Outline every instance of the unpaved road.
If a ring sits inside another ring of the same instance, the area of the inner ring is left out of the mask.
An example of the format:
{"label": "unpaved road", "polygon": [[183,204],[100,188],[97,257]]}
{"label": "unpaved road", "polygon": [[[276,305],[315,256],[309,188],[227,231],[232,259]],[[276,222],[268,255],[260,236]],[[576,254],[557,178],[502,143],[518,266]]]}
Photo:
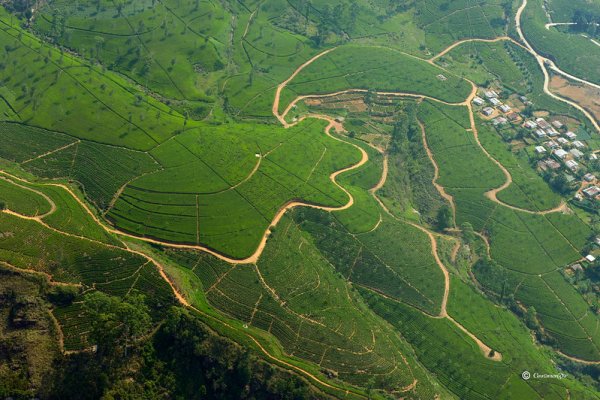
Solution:
{"label": "unpaved road", "polygon": [[[293,201],[283,206],[274,217],[254,254],[244,259],[235,259],[225,256],[203,246],[174,244],[135,236],[108,226],[66,185],[51,183],[47,184],[60,187],[68,192],[98,224],[108,232],[121,236],[170,247],[205,251],[231,264],[243,264],[256,263],[265,247],[268,236],[272,228],[276,226],[287,210],[297,206],[313,207],[327,211],[337,211],[347,209],[353,205],[354,199],[350,192],[336,181],[336,177],[343,173],[360,167],[368,161],[368,155],[362,148],[332,135],[330,130],[343,131],[343,126],[332,118],[325,115],[308,114],[295,123],[307,118],[317,118],[330,122],[325,131],[333,139],[352,145],[360,151],[362,156],[360,161],[353,165],[330,174],[331,181],[348,195],[349,200],[345,205],[338,207],[328,207]],[[440,310],[439,318],[447,318],[466,334],[475,341],[486,357],[499,362],[503,356],[497,352],[490,358],[491,349],[446,313],[447,304],[450,288],[449,272],[438,255],[436,236],[421,225],[408,222],[414,227],[426,233],[430,239],[432,247],[432,254],[444,275],[445,287]],[[288,83],[293,79],[307,66],[319,58],[336,49],[332,48],[316,55],[296,69],[294,73],[285,81],[278,85],[272,109],[273,113],[285,128],[295,125],[287,123],[285,116],[297,102],[303,99],[322,96],[305,96],[296,99],[288,106],[283,114],[279,113],[281,93]],[[479,141],[470,102],[477,92],[474,84],[473,91],[464,102],[454,104],[444,102],[438,99],[406,93],[378,93],[384,95],[419,98],[425,98],[453,105],[464,105],[468,107],[473,132],[483,152],[502,169],[507,178],[506,183],[494,191],[490,197],[499,203],[494,194],[511,184],[512,180],[507,170],[485,150]],[[191,305],[174,284],[157,260],[145,253],[126,247],[127,251],[141,256],[155,264],[161,276],[170,286],[175,296],[180,303],[210,318],[216,318],[205,313]],[[338,388],[323,381],[309,372],[272,355],[251,335],[247,333],[248,337],[252,339],[267,357],[306,376],[324,386],[338,390]],[[551,96],[579,108],[579,106],[552,94],[548,89],[548,74],[544,65],[545,59],[536,54],[523,37],[522,38],[530,52],[535,55],[544,73],[545,79],[544,91]],[[384,157],[384,166],[381,179],[370,192],[386,212],[391,214],[375,193],[385,184],[388,170],[388,158]],[[431,63],[462,43],[479,39],[473,39],[456,43],[431,59]],[[443,187],[434,182],[443,197],[450,201],[454,208],[453,198],[446,194]],[[518,33],[522,36],[519,22],[520,16],[526,4],[525,0],[517,14]],[[436,172],[435,182],[439,173],[435,161],[427,147],[429,157],[434,164]],[[339,93],[361,92],[361,89],[350,89]],[[3,172],[5,176],[24,181],[7,173]],[[507,38],[495,38],[487,41],[507,40]],[[42,223],[41,217],[31,217],[32,219]],[[558,209],[539,212],[540,213],[556,212]],[[219,322],[233,328],[225,322],[219,320]],[[526,212],[533,212],[529,210],[517,209]]]}
{"label": "unpaved road", "polygon": [[516,29],[521,40],[527,49],[536,59],[544,75],[544,84],[543,89],[546,94],[558,100],[571,105],[579,110],[586,115],[595,128],[598,133],[600,133],[600,126],[593,116],[586,110],[575,102],[568,100],[556,95],[549,90],[550,77],[546,65],[549,65],[553,71],[572,80],[600,89],[600,85],[581,79],[563,71],[556,66],[554,62],[538,54],[532,46],[530,45],[522,31],[521,22],[522,13],[527,5],[527,0],[523,0],[523,1],[516,14],[515,21]]}
{"label": "unpaved road", "polygon": [[447,200],[451,207],[453,215],[453,225],[456,226],[456,208],[454,198],[446,192],[444,187],[438,184],[437,181],[439,177],[439,168],[431,150],[428,145],[425,127],[421,121],[417,119],[417,122],[420,128],[422,135],[422,141],[427,154],[434,168],[434,176],[432,180],[433,185],[441,196],[446,200]]}
{"label": "unpaved road", "polygon": [[[441,303],[440,312],[435,318],[445,318],[450,321],[473,340],[481,350],[485,357],[494,361],[502,361],[502,353],[494,351],[491,357],[492,349],[450,316],[447,312],[447,304],[450,291],[450,276],[447,268],[439,257],[437,247],[437,241],[435,235],[423,226],[410,221],[399,220],[400,221],[406,223],[423,232],[429,237],[431,244],[431,251],[436,263],[444,275],[444,292]],[[383,159],[384,165],[381,179],[375,188],[371,192],[372,195],[379,204],[390,217],[400,220],[390,212],[388,208],[383,203],[376,193],[379,188],[383,187],[387,179],[388,165],[388,158],[385,154]]]}
{"label": "unpaved road", "polygon": [[465,43],[474,41],[492,43],[500,41],[511,41],[516,44],[522,47],[522,45],[514,40],[507,36],[503,36],[490,39],[466,39],[458,41],[452,44],[446,48],[436,55],[432,56],[428,61],[433,64],[434,61],[442,57],[455,48]]}

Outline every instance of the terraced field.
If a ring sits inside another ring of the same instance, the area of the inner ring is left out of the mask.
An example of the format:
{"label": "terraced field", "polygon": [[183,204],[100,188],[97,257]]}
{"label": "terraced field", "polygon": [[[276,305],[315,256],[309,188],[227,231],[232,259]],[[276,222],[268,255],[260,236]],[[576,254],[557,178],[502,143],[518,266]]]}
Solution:
{"label": "terraced field", "polygon": [[[543,11],[541,1],[531,1],[524,11],[524,23],[523,28],[532,45],[536,48],[539,53],[555,61],[559,67],[570,73],[583,79],[588,80],[596,84],[600,84],[600,70],[598,66],[600,58],[598,45],[587,37],[583,37],[579,34],[565,32],[557,27],[546,28],[546,24],[551,22]],[[571,21],[558,20],[555,22],[569,22]]]}
{"label": "terraced field", "polygon": [[[125,342],[125,354],[139,342],[165,340],[157,335],[172,307],[183,307],[215,333],[233,339],[252,355],[296,375],[323,397],[354,399],[453,399],[593,399],[599,397],[590,367],[600,363],[600,337],[593,290],[582,290],[583,275],[570,276],[568,267],[593,250],[597,216],[549,187],[522,152],[511,151],[496,130],[473,109],[472,98],[493,83],[533,99],[532,113],[555,113],[592,131],[594,124],[582,109],[548,90],[549,66],[540,55],[544,42],[535,29],[541,19],[538,1],[524,2],[516,16],[513,4],[494,0],[482,3],[427,1],[403,4],[361,1],[191,1],[55,1],[36,5],[27,20],[0,9],[0,40],[6,61],[0,61],[0,269],[39,278],[45,288],[69,288],[49,311],[62,361],[99,351],[89,298],[100,292],[121,303],[141,294],[150,316],[148,333]],[[523,370],[556,375],[561,367],[570,373],[557,380],[521,379]],[[571,69],[557,58],[556,65],[593,81],[593,69]],[[524,32],[533,45],[507,37],[519,31],[522,11]],[[555,4],[557,15],[569,15],[563,3]],[[568,50],[581,56],[583,47]]]}

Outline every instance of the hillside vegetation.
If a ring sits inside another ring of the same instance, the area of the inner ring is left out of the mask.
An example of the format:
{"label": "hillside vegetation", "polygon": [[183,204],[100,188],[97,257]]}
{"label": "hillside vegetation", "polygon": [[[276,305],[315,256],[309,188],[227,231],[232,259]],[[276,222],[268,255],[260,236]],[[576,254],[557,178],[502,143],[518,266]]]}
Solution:
{"label": "hillside vegetation", "polygon": [[[598,399],[600,368],[600,264],[584,256],[600,256],[598,205],[583,189],[594,185],[600,166],[592,157],[600,148],[593,122],[576,103],[548,90],[549,67],[536,51],[579,78],[598,82],[595,42],[564,26],[549,26],[541,1],[529,0],[521,18],[524,34],[534,49],[518,41],[515,1],[275,0],[93,0],[36,2],[13,0],[0,5],[0,315],[0,398],[178,399]],[[547,117],[568,153],[565,159],[551,153],[549,139],[538,140],[523,122]],[[594,18],[574,11],[586,2],[553,0],[543,4],[556,21]],[[512,109],[487,114],[476,98],[492,91]],[[523,370],[559,377],[522,379]],[[573,131],[581,145],[565,139]]]}

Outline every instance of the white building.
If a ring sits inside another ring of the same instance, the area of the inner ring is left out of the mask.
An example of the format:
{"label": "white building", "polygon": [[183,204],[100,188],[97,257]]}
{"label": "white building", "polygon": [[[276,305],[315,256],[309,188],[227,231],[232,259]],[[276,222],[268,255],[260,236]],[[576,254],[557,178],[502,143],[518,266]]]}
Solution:
{"label": "white building", "polygon": [[570,152],[574,158],[578,159],[584,156],[584,155],[580,150],[576,149],[571,149]]}
{"label": "white building", "polygon": [[485,104],[485,101],[481,98],[477,96],[475,97],[474,98],[472,102],[476,105],[479,106],[481,106]]}
{"label": "white building", "polygon": [[494,110],[494,109],[490,107],[486,107],[482,109],[482,112],[485,116],[489,116],[493,114]]}
{"label": "white building", "polygon": [[548,135],[548,136],[553,137],[558,136],[559,133],[554,128],[550,127],[548,128],[545,129],[545,130]]}
{"label": "white building", "polygon": [[564,150],[561,148],[557,148],[559,149],[554,150],[554,153],[557,157],[561,159],[565,159],[567,157],[568,153]]}
{"label": "white building", "polygon": [[565,136],[571,140],[575,140],[577,136],[576,134],[570,131],[569,131],[565,133]]}
{"label": "white building", "polygon": [[490,90],[485,92],[485,97],[487,97],[489,99],[496,98],[498,97],[498,93],[493,90]]}
{"label": "white building", "polygon": [[569,160],[565,162],[565,164],[566,166],[573,171],[575,171],[578,169],[579,165],[575,160]]}
{"label": "white building", "polygon": [[541,129],[536,129],[535,134],[537,138],[541,139],[546,137],[546,132]]}
{"label": "white building", "polygon": [[[586,182],[592,182],[596,179],[595,175],[591,174],[592,173],[588,173],[584,175],[583,178]],[[600,238],[596,238],[597,240],[600,239]]]}
{"label": "white building", "polygon": [[541,118],[536,118],[535,122],[537,123],[540,128],[545,129],[549,128],[550,126],[545,119],[540,117]]}
{"label": "white building", "polygon": [[505,124],[509,121],[506,118],[502,117],[498,117],[493,120],[493,124],[496,126]]}

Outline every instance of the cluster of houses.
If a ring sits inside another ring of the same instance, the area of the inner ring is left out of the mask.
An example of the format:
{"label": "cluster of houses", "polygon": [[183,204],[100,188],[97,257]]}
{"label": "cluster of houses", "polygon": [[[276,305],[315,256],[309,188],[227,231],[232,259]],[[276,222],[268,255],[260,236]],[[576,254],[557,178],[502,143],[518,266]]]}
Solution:
{"label": "cluster of houses", "polygon": [[522,126],[532,131],[532,136],[542,144],[535,145],[535,153],[542,158],[537,164],[542,171],[550,170],[558,173],[561,169],[566,171],[565,177],[568,183],[574,185],[579,184],[579,188],[574,197],[580,201],[585,199],[600,200],[600,189],[596,176],[585,169],[586,165],[593,161],[598,160],[598,156],[588,148],[585,142],[577,139],[577,134],[567,129],[562,122],[556,120],[549,122],[542,118],[526,121]]}
{"label": "cluster of houses", "polygon": [[[573,273],[582,272],[583,272],[585,264],[586,265],[592,265],[596,262],[596,258],[593,254],[588,254],[579,262],[573,264],[568,267]],[[600,237],[596,237],[594,241],[597,246],[600,246]]]}
{"label": "cluster of houses", "polygon": [[[555,120],[550,123],[543,118],[539,117],[534,120],[526,120],[522,127],[529,129],[532,133],[532,136],[543,144],[535,146],[535,152],[539,155],[551,155],[552,158],[542,161],[539,165],[544,170],[548,168],[555,170],[560,169],[562,163],[571,172],[576,173],[580,168],[580,163],[585,157],[586,144],[577,139],[577,135],[573,132],[568,130],[561,121]],[[590,157],[597,158],[596,154],[591,154]]]}
{"label": "cluster of houses", "polygon": [[[485,90],[482,95],[474,97],[472,101],[474,105],[479,106],[484,119],[490,120],[493,125],[504,131],[512,127],[517,128],[523,137],[531,137],[531,139],[524,139],[524,143],[532,145],[535,156],[538,161],[537,165],[542,172],[547,171],[557,174],[565,172],[566,181],[574,186],[582,181],[575,197],[580,200],[587,199],[600,199],[600,181],[596,182],[596,177],[588,171],[590,162],[597,160],[598,156],[590,150],[584,140],[578,138],[577,134],[571,130],[560,120],[548,117],[525,117],[520,111],[501,101],[498,92],[494,90]],[[519,101],[526,106],[533,104],[524,96],[518,96]],[[507,129],[502,126],[511,123]]]}
{"label": "cluster of houses", "polygon": [[[488,90],[484,92],[484,98],[477,96],[472,99],[472,103],[478,106],[482,106],[481,112],[485,117],[492,118],[492,123],[496,126],[500,126],[510,122],[514,123],[522,119],[518,112],[514,111],[511,106],[500,101],[498,93],[493,90]],[[526,102],[528,100],[524,97],[522,97],[522,101]]]}

